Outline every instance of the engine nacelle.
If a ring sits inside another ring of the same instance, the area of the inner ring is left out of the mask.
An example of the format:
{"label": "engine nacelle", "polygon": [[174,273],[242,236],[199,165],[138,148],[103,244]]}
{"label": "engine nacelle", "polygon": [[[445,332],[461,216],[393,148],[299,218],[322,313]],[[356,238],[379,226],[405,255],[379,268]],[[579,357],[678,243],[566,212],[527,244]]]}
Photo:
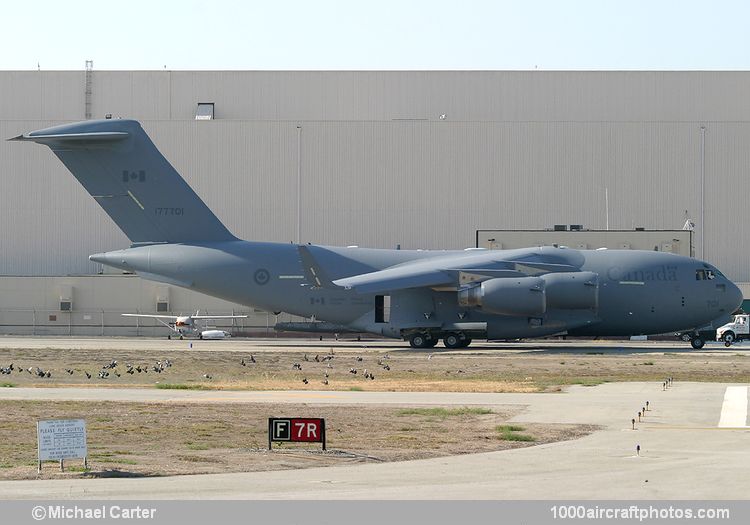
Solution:
{"label": "engine nacelle", "polygon": [[458,291],[458,304],[463,307],[480,307],[485,311],[497,314],[515,316],[542,316],[546,311],[545,288],[545,281],[539,277],[521,277],[519,278],[501,278],[491,279]]}
{"label": "engine nacelle", "polygon": [[591,272],[568,272],[564,273],[551,273],[541,276],[545,283],[546,303],[548,309],[596,309],[598,305],[598,274]]}

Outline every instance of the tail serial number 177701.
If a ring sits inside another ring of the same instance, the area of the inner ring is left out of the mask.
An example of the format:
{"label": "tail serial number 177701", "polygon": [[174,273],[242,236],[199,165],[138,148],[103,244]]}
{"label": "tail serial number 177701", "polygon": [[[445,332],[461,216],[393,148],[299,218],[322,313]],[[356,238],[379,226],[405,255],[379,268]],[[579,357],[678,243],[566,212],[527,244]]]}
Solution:
{"label": "tail serial number 177701", "polygon": [[156,207],[155,210],[155,215],[160,216],[180,216],[184,214],[184,208],[180,207]]}

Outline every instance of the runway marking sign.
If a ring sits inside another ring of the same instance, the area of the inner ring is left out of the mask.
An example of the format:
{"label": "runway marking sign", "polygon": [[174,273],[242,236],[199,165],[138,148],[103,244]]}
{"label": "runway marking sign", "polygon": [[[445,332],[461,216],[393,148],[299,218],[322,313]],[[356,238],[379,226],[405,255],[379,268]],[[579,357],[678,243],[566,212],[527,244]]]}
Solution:
{"label": "runway marking sign", "polygon": [[323,418],[269,418],[268,423],[268,445],[270,450],[273,442],[318,442],[322,443],[322,449],[326,451],[326,444],[325,421]]}
{"label": "runway marking sign", "polygon": [[744,386],[730,386],[726,388],[718,427],[725,428],[747,428],[748,398],[748,387]]}

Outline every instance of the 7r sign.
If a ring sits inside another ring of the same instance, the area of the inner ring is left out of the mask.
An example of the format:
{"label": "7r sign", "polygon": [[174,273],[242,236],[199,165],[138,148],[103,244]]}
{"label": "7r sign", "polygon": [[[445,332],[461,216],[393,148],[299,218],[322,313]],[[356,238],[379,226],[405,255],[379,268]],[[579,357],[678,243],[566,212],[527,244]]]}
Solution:
{"label": "7r sign", "polygon": [[273,442],[318,442],[322,443],[322,449],[326,450],[325,420],[321,418],[269,418],[268,423],[269,440],[268,441],[269,451]]}

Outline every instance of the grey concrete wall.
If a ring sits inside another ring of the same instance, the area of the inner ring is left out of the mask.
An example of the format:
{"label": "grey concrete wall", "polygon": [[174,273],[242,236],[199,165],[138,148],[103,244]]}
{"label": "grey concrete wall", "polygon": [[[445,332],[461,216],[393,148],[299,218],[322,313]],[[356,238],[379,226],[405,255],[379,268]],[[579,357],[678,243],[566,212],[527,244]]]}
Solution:
{"label": "grey concrete wall", "polygon": [[[604,191],[609,190],[610,228],[680,229],[688,217],[696,221],[696,255],[710,260],[736,281],[750,281],[750,267],[743,262],[750,235],[743,224],[746,195],[750,194],[750,99],[750,72],[93,72],[93,115],[112,114],[139,118],[160,149],[233,232],[246,239],[294,241],[299,226],[302,242],[403,248],[461,248],[473,245],[475,229],[542,229],[561,222],[600,229],[605,227]],[[4,222],[0,235],[0,274],[51,275],[95,273],[98,269],[86,259],[88,254],[127,246],[127,240],[46,147],[4,142],[0,142],[0,201]],[[0,138],[83,117],[84,72],[0,72]],[[192,121],[197,101],[215,102],[218,121]],[[302,200],[302,214],[295,213],[298,191]]]}
{"label": "grey concrete wall", "polygon": [[[192,119],[197,102],[216,102],[216,118],[247,120],[373,120],[416,119],[437,120],[442,113],[450,120],[491,121],[684,121],[708,120],[739,121],[750,120],[750,101],[746,95],[750,81],[750,72],[732,71],[693,72],[623,71],[592,72],[576,71],[97,71],[92,72],[92,115],[101,119],[105,113],[140,119]],[[0,78],[0,119],[39,120],[76,120],[85,117],[84,97],[85,75],[83,71],[1,71]]]}
{"label": "grey concrete wall", "polygon": [[[136,276],[118,275],[71,277],[0,277],[0,334],[41,335],[82,335],[167,336],[171,331],[155,320],[123,317],[121,313],[156,313],[156,300],[168,297],[170,309],[166,314],[183,315],[194,313],[221,315],[247,315],[247,318],[210,321],[209,327],[217,327],[234,333],[276,337],[273,328],[276,321],[296,321],[301,319],[283,314],[278,316],[248,307],[227,302],[176,287],[145,281]],[[72,311],[60,311],[61,294],[73,301]]]}

